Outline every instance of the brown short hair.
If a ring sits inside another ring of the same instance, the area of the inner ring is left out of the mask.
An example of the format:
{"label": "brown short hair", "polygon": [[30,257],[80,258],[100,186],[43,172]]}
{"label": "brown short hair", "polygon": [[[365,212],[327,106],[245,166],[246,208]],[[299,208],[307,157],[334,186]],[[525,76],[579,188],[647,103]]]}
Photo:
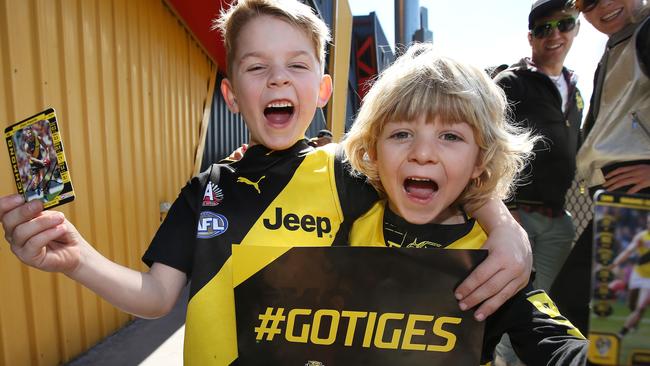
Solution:
{"label": "brown short hair", "polygon": [[328,26],[316,15],[310,7],[295,0],[238,0],[230,6],[228,10],[222,10],[219,18],[213,21],[213,28],[219,29],[222,34],[226,53],[228,68],[227,73],[231,74],[233,61],[237,50],[236,41],[241,29],[251,20],[263,15],[272,16],[284,21],[301,30],[312,40],[315,52],[323,68],[325,64],[325,46],[331,40]]}

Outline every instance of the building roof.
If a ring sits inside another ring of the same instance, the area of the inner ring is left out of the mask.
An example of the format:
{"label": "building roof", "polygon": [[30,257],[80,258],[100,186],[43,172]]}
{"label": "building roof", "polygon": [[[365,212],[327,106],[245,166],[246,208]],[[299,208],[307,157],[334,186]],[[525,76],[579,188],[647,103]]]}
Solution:
{"label": "building roof", "polygon": [[165,0],[172,9],[181,19],[185,25],[204,49],[212,60],[218,65],[220,69],[225,70],[226,66],[226,59],[221,34],[216,30],[212,30],[212,21],[219,16],[221,9],[227,7],[229,2],[225,0]]}

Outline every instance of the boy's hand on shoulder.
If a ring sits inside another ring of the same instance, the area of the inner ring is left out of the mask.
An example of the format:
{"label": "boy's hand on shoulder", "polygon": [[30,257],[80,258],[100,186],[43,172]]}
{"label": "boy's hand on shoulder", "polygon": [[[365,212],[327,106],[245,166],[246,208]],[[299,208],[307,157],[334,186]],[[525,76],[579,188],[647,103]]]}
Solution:
{"label": "boy's hand on shoulder", "polygon": [[54,211],[43,211],[43,204],[39,201],[33,201],[25,203],[21,195],[0,196],[0,216],[6,240],[10,245],[12,251],[23,263],[45,271],[71,273],[78,267],[81,259],[80,244],[84,241],[76,229],[65,217],[63,213]]}
{"label": "boy's hand on shoulder", "polygon": [[461,284],[456,290],[456,297],[459,301],[459,305],[464,311],[480,304],[474,313],[475,318],[480,321],[491,315],[502,305],[528,283],[532,267],[532,252],[525,230],[518,225],[502,225],[493,228],[483,248],[490,250],[488,256]]}

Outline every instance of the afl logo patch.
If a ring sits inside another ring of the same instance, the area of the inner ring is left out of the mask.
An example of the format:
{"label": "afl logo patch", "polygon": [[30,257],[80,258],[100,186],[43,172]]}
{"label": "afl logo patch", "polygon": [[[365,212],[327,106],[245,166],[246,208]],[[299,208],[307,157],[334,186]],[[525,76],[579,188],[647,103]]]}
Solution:
{"label": "afl logo patch", "polygon": [[213,212],[207,211],[202,211],[199,218],[197,232],[197,238],[202,239],[207,239],[215,237],[222,234],[227,230],[228,226],[228,222],[225,216]]}

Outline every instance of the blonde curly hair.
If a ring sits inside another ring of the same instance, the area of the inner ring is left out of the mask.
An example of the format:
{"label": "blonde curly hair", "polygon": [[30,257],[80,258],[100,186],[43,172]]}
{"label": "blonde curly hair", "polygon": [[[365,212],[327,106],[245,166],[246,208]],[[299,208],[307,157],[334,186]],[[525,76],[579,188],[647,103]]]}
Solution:
{"label": "blonde curly hair", "polygon": [[409,49],[380,75],[364,99],[362,106],[354,123],[343,142],[348,161],[356,174],[366,176],[369,183],[385,195],[375,162],[368,157],[376,155],[377,140],[382,132],[385,123],[392,121],[413,121],[424,115],[427,121],[432,121],[438,116],[443,122],[464,121],[471,125],[479,151],[479,163],[483,171],[479,177],[469,183],[456,202],[470,212],[480,207],[490,198],[504,199],[511,193],[517,174],[523,167],[531,152],[537,137],[532,137],[529,132],[509,123],[507,101],[503,92],[482,69],[437,54],[431,44],[416,44]]}

